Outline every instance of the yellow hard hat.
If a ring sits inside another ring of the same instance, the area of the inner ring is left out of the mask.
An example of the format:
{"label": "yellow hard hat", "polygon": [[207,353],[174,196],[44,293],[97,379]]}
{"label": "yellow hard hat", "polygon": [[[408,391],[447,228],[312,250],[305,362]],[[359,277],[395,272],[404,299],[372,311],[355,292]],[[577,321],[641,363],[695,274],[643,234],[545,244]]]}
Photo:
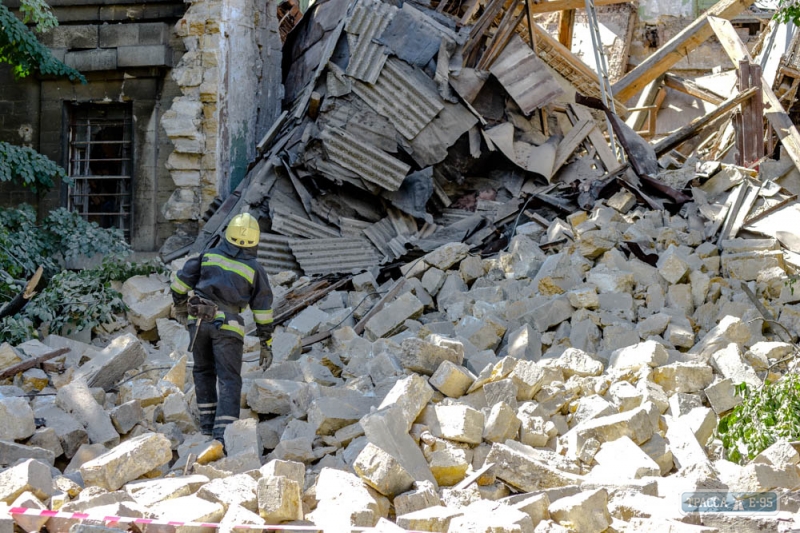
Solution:
{"label": "yellow hard hat", "polygon": [[248,213],[243,213],[233,217],[226,229],[225,236],[227,241],[237,246],[247,248],[257,246],[259,242],[260,232],[258,221],[253,216]]}

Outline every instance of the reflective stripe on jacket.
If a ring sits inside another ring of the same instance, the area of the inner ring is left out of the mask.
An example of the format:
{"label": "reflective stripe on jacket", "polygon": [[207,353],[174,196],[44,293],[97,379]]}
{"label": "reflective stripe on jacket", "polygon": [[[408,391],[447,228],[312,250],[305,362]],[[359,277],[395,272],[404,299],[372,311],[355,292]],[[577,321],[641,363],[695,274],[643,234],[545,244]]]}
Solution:
{"label": "reflective stripe on jacket", "polygon": [[188,296],[188,292],[193,289],[198,296],[213,301],[220,308],[216,319],[222,322],[220,329],[244,337],[244,322],[240,314],[249,305],[259,330],[259,338],[272,333],[272,293],[266,273],[256,259],[255,248],[246,249],[237,247],[224,240],[220,245],[207,251],[199,256],[188,260],[182,269],[176,273],[171,286],[176,302],[184,301]]}

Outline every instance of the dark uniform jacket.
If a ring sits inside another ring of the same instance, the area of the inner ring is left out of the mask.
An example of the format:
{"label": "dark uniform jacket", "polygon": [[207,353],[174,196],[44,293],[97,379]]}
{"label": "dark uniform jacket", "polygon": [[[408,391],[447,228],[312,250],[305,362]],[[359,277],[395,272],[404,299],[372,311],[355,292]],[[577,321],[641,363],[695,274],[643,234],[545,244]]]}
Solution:
{"label": "dark uniform jacket", "polygon": [[[240,248],[224,240],[220,245],[203,253],[199,256],[188,260],[185,265],[175,276],[171,286],[175,303],[182,304],[188,299],[188,292],[193,289],[197,296],[214,302],[220,308],[215,320],[221,321],[220,329],[243,338],[245,334],[244,323],[240,313],[249,305],[253,313],[259,338],[266,340],[271,337],[273,328],[272,291],[265,271],[256,259],[256,248]],[[193,322],[196,318],[189,315],[189,321]]]}

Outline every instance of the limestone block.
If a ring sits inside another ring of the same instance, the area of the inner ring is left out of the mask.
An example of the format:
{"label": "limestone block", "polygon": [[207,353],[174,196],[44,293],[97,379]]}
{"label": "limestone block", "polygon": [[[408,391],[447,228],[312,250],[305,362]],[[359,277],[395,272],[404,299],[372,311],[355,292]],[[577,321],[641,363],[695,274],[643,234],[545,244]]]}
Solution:
{"label": "limestone block", "polygon": [[670,315],[663,313],[656,313],[638,322],[636,326],[636,331],[642,339],[646,339],[652,336],[661,335],[667,328],[671,319]]}
{"label": "limestone block", "polygon": [[596,418],[604,416],[615,414],[614,406],[606,399],[596,394],[587,396],[581,397],[578,401],[577,405],[571,419],[573,425]]}
{"label": "limestone block", "polygon": [[742,402],[742,397],[736,394],[736,388],[730,379],[723,379],[709,386],[703,391],[711,407],[717,415],[721,415],[731,410]]}
{"label": "limestone block", "polygon": [[447,533],[469,532],[474,533],[516,533],[533,532],[533,527],[531,517],[525,513],[507,506],[499,502],[484,500],[472,503],[463,510],[465,514],[452,518]]}
{"label": "limestone block", "polygon": [[697,392],[704,389],[710,385],[713,380],[713,371],[711,367],[706,364],[700,363],[683,363],[679,362],[661,366],[654,369],[653,376],[654,382],[660,385],[668,395],[678,392],[685,392],[690,393]]}
{"label": "limestone block", "polygon": [[51,470],[49,466],[34,459],[29,459],[17,465],[0,472],[0,502],[10,504],[25,492],[30,492],[41,500],[46,500],[53,494],[53,486]]}
{"label": "limestone block", "polygon": [[136,400],[123,403],[111,410],[109,414],[113,425],[118,432],[123,435],[129,432],[137,424],[143,421],[144,417],[144,411],[141,406],[140,402]]}
{"label": "limestone block", "polygon": [[664,334],[665,341],[666,340],[677,348],[692,348],[695,344],[695,335],[688,320],[677,320],[673,317]]}
{"label": "limestone block", "polygon": [[603,488],[590,491],[585,491],[573,496],[562,498],[550,504],[549,510],[551,517],[561,525],[577,533],[599,533],[606,530],[611,524],[611,518],[608,508],[608,493]]}
{"label": "limestone block", "polygon": [[785,263],[782,251],[767,251],[758,253],[751,252],[735,253],[724,253],[721,257],[721,267],[728,277],[745,281],[750,281],[757,280],[762,272],[775,268],[779,268],[785,271]]}
{"label": "limestone block", "polygon": [[273,334],[273,340],[272,347],[274,360],[279,362],[281,361],[294,360],[298,359],[302,352],[302,337],[294,333],[284,331]]}
{"label": "limestone block", "polygon": [[593,469],[591,475],[601,479],[639,479],[646,476],[661,476],[661,468],[656,462],[628,437],[623,437],[613,441],[602,444],[599,451],[595,454],[594,459],[599,466]]}
{"label": "limestone block", "polygon": [[559,470],[540,460],[533,453],[534,449],[508,440],[505,444],[494,443],[487,457],[485,462],[495,464],[494,470],[497,478],[524,492],[531,492],[544,489],[572,485],[580,482],[580,477],[570,473]]}
{"label": "limestone block", "polygon": [[414,482],[414,478],[409,473],[396,459],[380,448],[369,442],[357,457],[353,465],[354,470],[365,483],[384,495],[392,497],[410,489]]}
{"label": "limestone block", "polygon": [[365,484],[356,476],[346,472],[323,467],[317,479],[316,490],[317,508],[305,518],[320,526],[347,529],[351,527],[373,527],[382,515],[377,500],[372,495]]}
{"label": "limestone block", "polygon": [[166,423],[174,423],[185,433],[192,433],[197,431],[197,426],[193,417],[185,400],[183,393],[176,392],[166,397],[161,407],[163,418]]}
{"label": "limestone block", "polygon": [[756,456],[751,462],[757,464],[761,463],[768,464],[780,469],[800,463],[800,455],[788,441],[784,440],[779,440]]}
{"label": "limestone block", "polygon": [[410,292],[406,292],[396,299],[370,318],[366,324],[365,329],[366,337],[370,340],[375,340],[392,335],[402,327],[406,320],[417,318],[423,311],[424,307],[420,300]]}
{"label": "limestone block", "polygon": [[4,369],[13,365],[21,362],[25,356],[8,343],[5,342],[0,345],[0,370]]}
{"label": "limestone block", "polygon": [[[33,435],[28,439],[27,443],[29,447],[36,447],[41,448],[53,453],[54,456],[57,457],[64,453],[58,434],[54,428],[46,427],[41,427],[35,431]],[[7,464],[13,464],[13,461]]]}
{"label": "limestone block", "polygon": [[699,360],[708,361],[711,357],[717,351],[726,347],[732,343],[742,345],[750,339],[751,333],[747,325],[739,318],[732,316],[725,316],[720,320],[718,324],[707,333],[689,352],[691,355],[695,355]]}
{"label": "limestone block", "polygon": [[499,345],[506,330],[506,326],[504,322],[492,316],[485,316],[480,319],[474,316],[463,316],[459,321],[455,329],[458,336],[468,340],[474,346],[479,350],[496,350]]}
{"label": "limestone block", "polygon": [[86,485],[94,485],[111,490],[115,490],[146,473],[166,464],[172,459],[172,452],[170,440],[160,434],[146,434],[126,441],[99,457],[82,465],[80,471]]}
{"label": "limestone block", "polygon": [[[27,533],[34,533],[40,531],[50,517],[45,516],[29,515],[13,515],[14,522],[23,530]],[[30,492],[23,492],[10,506],[14,508],[22,508],[33,509],[37,511],[48,510],[47,506],[44,505],[40,499]]]}
{"label": "limestone block", "polygon": [[438,423],[436,428],[432,428],[433,434],[438,437],[469,444],[478,444],[482,442],[484,426],[484,415],[479,411],[463,405],[454,405],[450,406],[438,405],[434,408]]}
{"label": "limestone block", "polygon": [[510,377],[495,381],[491,381],[483,386],[483,392],[486,402],[490,406],[499,402],[505,402],[516,410],[518,391],[516,383]]}
{"label": "limestone block", "polygon": [[609,362],[609,367],[618,370],[637,370],[648,367],[655,367],[667,364],[669,356],[664,346],[657,342],[653,341],[646,341],[617,350],[612,353]]}
{"label": "limestone block", "polygon": [[62,410],[54,406],[50,406],[42,409],[38,409],[34,412],[36,417],[44,419],[47,427],[53,429],[56,433],[58,437],[64,453],[67,458],[72,458],[82,444],[88,443],[88,435],[84,427],[74,417]]}
{"label": "limestone block", "polygon": [[486,265],[480,256],[466,256],[461,262],[459,266],[459,271],[463,280],[468,284],[470,284],[477,279],[485,275],[487,270]]}
{"label": "limestone block", "polygon": [[567,320],[572,316],[574,309],[566,296],[559,296],[536,308],[529,314],[536,329],[540,332],[545,332],[549,329]]}
{"label": "limestone block", "polygon": [[483,439],[489,442],[504,442],[509,439],[514,439],[519,431],[521,423],[513,408],[504,402],[499,402],[492,405],[486,418]]}
{"label": "limestone block", "polygon": [[364,430],[367,441],[374,444],[388,453],[398,461],[417,481],[426,480],[435,484],[435,480],[425,459],[420,449],[408,433],[402,411],[396,406],[379,410],[364,417],[360,423]]}
{"label": "limestone block", "polygon": [[601,265],[594,268],[586,274],[586,282],[597,287],[598,293],[629,293],[632,291],[635,281],[634,277],[632,273],[608,269],[605,265]]}
{"label": "limestone block", "polygon": [[745,466],[736,480],[731,483],[731,488],[734,490],[758,493],[778,489],[784,489],[795,490],[800,484],[800,475],[796,466],[792,464],[776,467],[772,465],[763,463],[752,463]]}
{"label": "limestone block", "polygon": [[555,437],[558,433],[557,429],[554,423],[539,416],[532,416],[528,417],[523,417],[519,432],[520,436],[519,441],[523,444],[533,447],[545,447],[551,438]]}
{"label": "limestone block", "polygon": [[[53,450],[28,445],[24,445],[11,441],[4,441],[0,440],[0,464],[5,465],[16,464],[19,460],[28,459],[35,459],[53,466],[56,455]],[[56,436],[52,434],[56,444],[60,450],[60,444]]]}
{"label": "limestone block", "polygon": [[77,369],[73,377],[74,380],[85,379],[89,387],[101,387],[106,390],[118,382],[125,372],[131,369],[140,367],[146,359],[146,353],[140,340],[130,332],[116,338],[95,357]]}
{"label": "limestone block", "polygon": [[197,492],[197,496],[210,502],[214,502],[222,504],[226,510],[232,506],[237,505],[243,507],[252,512],[258,512],[258,502],[256,494],[258,483],[254,478],[247,474],[238,474],[231,477],[215,479],[201,487]]}
{"label": "limestone block", "polygon": [[673,245],[672,244],[665,252],[661,254],[656,265],[658,269],[660,276],[665,280],[671,284],[676,284],[683,280],[688,274],[690,267],[688,260],[681,251]]}
{"label": "limestone block", "polygon": [[277,476],[282,476],[296,481],[300,487],[305,487],[305,464],[298,462],[277,460],[275,459],[270,461],[259,469],[261,473],[262,477]]}
{"label": "limestone block", "polygon": [[745,361],[743,354],[738,345],[734,343],[731,343],[715,351],[709,362],[714,369],[725,378],[729,378],[734,384],[745,383],[752,387],[761,387],[762,381],[751,365]]}
{"label": "limestone block", "polygon": [[395,511],[397,516],[405,515],[417,511],[431,507],[442,505],[440,497],[433,484],[427,481],[418,481],[414,483],[414,489],[396,496],[394,500]]}
{"label": "limestone block", "polygon": [[287,324],[286,328],[287,332],[296,334],[302,338],[316,333],[320,325],[329,319],[329,314],[321,310],[316,306],[311,305],[297,315]]}
{"label": "limestone block", "polygon": [[525,324],[508,335],[507,348],[507,355],[518,359],[522,359],[532,361],[538,361],[541,357],[542,350],[541,335],[533,328],[529,324]]}
{"label": "limestone block", "polygon": [[192,475],[188,476],[184,476],[132,482],[125,485],[124,489],[138,504],[149,507],[163,501],[188,496],[194,493],[204,485],[209,483],[209,478],[201,475]]}
{"label": "limestone block", "polygon": [[401,344],[401,351],[397,355],[402,366],[407,370],[430,376],[432,375],[444,361],[449,361],[455,364],[460,365],[463,361],[463,354],[459,354],[455,349],[447,346],[437,346],[437,345],[418,338],[407,338]]}
{"label": "limestone block", "polygon": [[589,376],[599,376],[603,371],[603,363],[594,359],[585,352],[575,348],[567,348],[554,362],[555,367],[560,369],[563,373],[565,378],[569,378],[572,376],[584,377]]}
{"label": "limestone block", "polygon": [[444,283],[446,277],[446,273],[438,268],[432,267],[425,271],[426,272],[422,275],[421,282],[423,287],[430,296],[435,297],[438,293]]}
{"label": "limestone block", "polygon": [[169,318],[173,302],[170,294],[157,294],[144,299],[129,304],[126,313],[128,320],[141,331],[150,331],[156,328],[158,319]]}
{"label": "limestone block", "polygon": [[433,390],[426,380],[417,374],[412,374],[407,377],[397,382],[392,388],[377,409],[382,409],[394,405],[398,406],[402,411],[409,430],[414,422],[433,396]]}
{"label": "limestone block", "polygon": [[34,413],[26,400],[21,397],[0,397],[0,427],[0,439],[5,440],[18,440],[25,439],[33,435],[36,429],[36,425],[34,419]]}
{"label": "limestone block", "polygon": [[[217,523],[223,518],[225,510],[222,504],[208,501],[194,495],[165,500],[154,505],[150,509],[154,517],[171,521],[186,522]],[[210,533],[209,528],[201,528],[186,526],[177,526],[174,533]]]}
{"label": "limestone block", "polygon": [[258,414],[291,415],[297,417],[305,414],[302,407],[303,399],[306,395],[308,390],[308,384],[287,380],[277,380],[259,379],[254,381],[247,393],[247,405]]}
{"label": "limestone block", "polygon": [[694,434],[699,443],[704,446],[707,443],[717,426],[717,417],[712,409],[700,406],[691,410],[678,418],[689,427]]}
{"label": "limestone block", "polygon": [[423,257],[423,261],[428,264],[441,270],[446,271],[455,264],[467,257],[469,250],[469,245],[460,242],[456,243],[455,242],[446,244],[427,254]]}
{"label": "limestone block", "polygon": [[453,398],[458,398],[464,395],[477,378],[470,371],[462,366],[456,364],[449,360],[445,360],[440,363],[438,367],[429,380],[430,384],[444,395]]}
{"label": "limestone block", "polygon": [[570,305],[577,309],[597,309],[599,306],[599,299],[596,287],[590,285],[575,288],[566,293]]}
{"label": "limestone block", "polygon": [[252,418],[237,420],[227,426],[224,433],[224,438],[226,445],[226,452],[228,456],[235,456],[246,451],[251,450],[257,455],[261,455],[263,448],[258,433],[258,421]]}
{"label": "limestone block", "polygon": [[645,442],[652,436],[654,429],[650,417],[646,408],[640,407],[633,410],[617,414],[600,417],[582,423],[574,428],[567,434],[568,440],[568,448],[576,458],[586,442],[593,438],[600,443],[613,441],[624,436],[631,438],[637,445]]}
{"label": "limestone block", "polygon": [[322,397],[313,401],[308,411],[308,422],[318,435],[330,435],[342,428],[352,424],[368,413],[373,404],[371,399],[356,392],[340,399],[333,397]]}
{"label": "limestone block", "polygon": [[434,451],[429,460],[431,470],[437,482],[441,486],[453,486],[463,480],[470,464],[465,449],[454,448],[446,448]]}
{"label": "limestone block", "polygon": [[119,392],[119,401],[126,402],[135,400],[139,402],[143,409],[163,403],[164,398],[160,389],[146,379],[136,379],[120,385]]}
{"label": "limestone block", "polygon": [[688,471],[706,466],[710,467],[709,461],[703,448],[696,438],[690,427],[679,419],[671,418],[666,421],[668,427],[665,438],[673,455],[673,459],[675,466],[678,470],[686,469]]}
{"label": "limestone block", "polygon": [[659,465],[660,471],[660,475],[665,476],[671,471],[674,465],[672,453],[666,440],[658,433],[654,433],[652,437],[648,441],[641,445],[641,450],[645,452],[649,457]]}
{"label": "limestone block", "polygon": [[794,348],[790,343],[778,342],[760,341],[752,345],[749,350],[754,356],[771,361],[783,358],[792,353]]}
{"label": "limestone block", "polygon": [[[532,361],[527,361],[521,360],[516,363],[513,368],[507,375],[513,381],[517,388],[517,400],[522,401],[527,401],[532,399],[536,395],[547,380],[548,372],[543,368]],[[554,373],[561,374],[560,370],[554,369]],[[562,380],[563,376],[557,379]]]}
{"label": "limestone block", "polygon": [[265,525],[265,521],[257,514],[248,510],[241,506],[237,505],[230,505],[220,523],[219,530],[220,533],[241,533],[242,529],[235,526],[239,525],[248,525],[261,526]]}
{"label": "limestone block", "polygon": [[113,425],[109,416],[95,399],[86,383],[81,380],[76,380],[58,390],[56,398],[56,404],[63,409],[71,414],[84,425],[91,442],[108,446],[115,446],[119,441],[119,435]]}
{"label": "limestone block", "polygon": [[409,531],[418,531],[442,533],[448,532],[451,521],[455,518],[463,515],[463,510],[440,506],[433,506],[403,514],[398,513],[397,518],[397,525]]}
{"label": "limestone block", "polygon": [[618,192],[606,201],[607,205],[623,214],[627,213],[632,208],[636,205],[636,196],[624,189]]}

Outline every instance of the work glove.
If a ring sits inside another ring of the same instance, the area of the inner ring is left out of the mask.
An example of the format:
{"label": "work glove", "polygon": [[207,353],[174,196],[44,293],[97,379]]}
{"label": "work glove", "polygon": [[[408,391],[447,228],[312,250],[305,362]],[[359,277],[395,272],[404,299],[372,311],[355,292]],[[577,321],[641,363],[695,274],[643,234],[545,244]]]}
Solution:
{"label": "work glove", "polygon": [[182,325],[186,326],[188,322],[188,306],[186,302],[181,304],[173,304],[173,308],[175,315],[176,320]]}
{"label": "work glove", "polygon": [[260,353],[260,361],[259,359],[260,366],[263,370],[267,370],[272,364],[273,358],[271,347],[272,339],[262,339],[260,345],[261,346]]}

